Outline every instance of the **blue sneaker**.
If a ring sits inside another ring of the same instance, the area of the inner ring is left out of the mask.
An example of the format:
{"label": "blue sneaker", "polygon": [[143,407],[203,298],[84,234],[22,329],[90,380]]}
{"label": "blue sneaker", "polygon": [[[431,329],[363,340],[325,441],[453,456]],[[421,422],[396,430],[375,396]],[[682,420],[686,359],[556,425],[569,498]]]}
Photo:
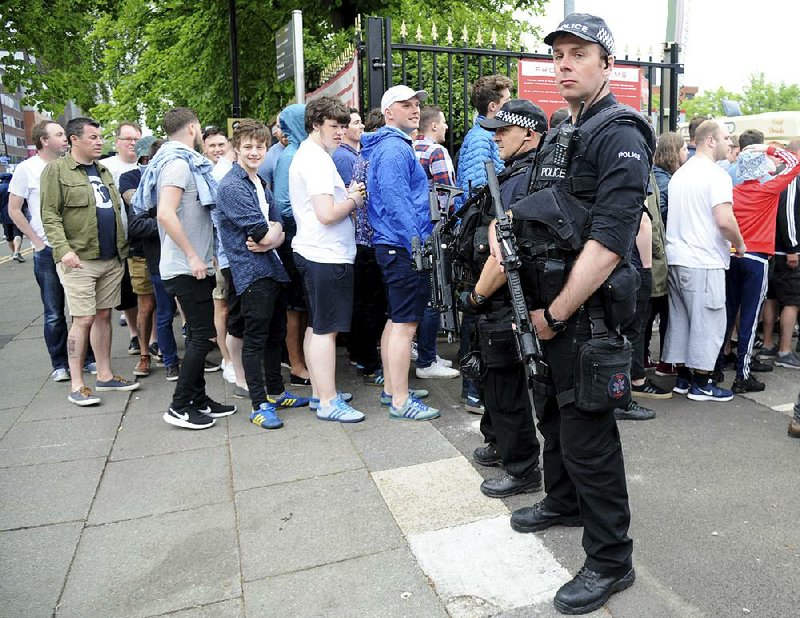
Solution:
{"label": "blue sneaker", "polygon": [[690,380],[681,377],[677,377],[675,385],[673,388],[673,392],[680,394],[686,395],[690,390],[691,384]]}
{"label": "blue sneaker", "polygon": [[733,391],[720,388],[712,382],[705,386],[701,387],[693,383],[689,389],[687,397],[692,400],[697,401],[708,401],[727,402],[733,400]]}
{"label": "blue sneaker", "polygon": [[484,414],[485,410],[484,405],[479,396],[475,395],[467,395],[464,400],[465,407],[466,411],[471,413],[480,415]]}
{"label": "blue sneaker", "polygon": [[96,362],[89,362],[84,365],[83,370],[83,371],[91,374],[92,375],[97,375],[97,367]]}
{"label": "blue sneaker", "polygon": [[[409,396],[418,399],[423,399],[428,397],[429,393],[426,389],[409,389]],[[392,395],[388,394],[383,390],[380,397],[380,402],[382,406],[387,406],[391,405],[392,401]]]}
{"label": "blue sneaker", "polygon": [[377,369],[374,373],[370,374],[364,374],[363,379],[364,384],[370,386],[383,387],[384,383],[384,375],[382,369]]}
{"label": "blue sneaker", "polygon": [[[337,397],[346,403],[350,402],[353,398],[353,394],[346,392],[337,391]],[[319,398],[311,397],[309,400],[309,406],[311,410],[318,410],[320,401]]]}
{"label": "blue sneaker", "polygon": [[310,402],[310,398],[297,396],[288,391],[284,391],[281,395],[275,396],[267,395],[267,401],[275,406],[279,409],[286,408],[295,408],[308,406]]}
{"label": "blue sneaker", "polygon": [[440,416],[439,410],[426,405],[419,400],[409,396],[402,407],[398,409],[391,405],[389,407],[389,413],[390,419],[399,420],[430,420]]}
{"label": "blue sneaker", "polygon": [[331,401],[328,406],[319,407],[316,414],[319,420],[327,421],[331,421],[343,423],[355,423],[363,421],[365,417],[363,413],[351,407],[348,403],[337,397]]}
{"label": "blue sneaker", "polygon": [[262,403],[257,410],[253,410],[249,418],[250,422],[262,428],[269,429],[277,429],[283,426],[281,419],[277,415],[275,406],[269,403]]}

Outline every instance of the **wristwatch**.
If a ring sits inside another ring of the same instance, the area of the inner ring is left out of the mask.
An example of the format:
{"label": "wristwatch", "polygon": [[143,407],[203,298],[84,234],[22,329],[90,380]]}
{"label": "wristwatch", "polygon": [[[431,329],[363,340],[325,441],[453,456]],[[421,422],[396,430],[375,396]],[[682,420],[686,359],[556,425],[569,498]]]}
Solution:
{"label": "wristwatch", "polygon": [[473,290],[471,295],[472,297],[472,301],[474,305],[478,306],[482,304],[486,301],[486,297],[482,295],[479,294]]}
{"label": "wristwatch", "polygon": [[549,308],[544,308],[544,317],[549,327],[553,332],[558,333],[564,331],[567,325],[566,321],[560,320],[555,319],[551,314]]}

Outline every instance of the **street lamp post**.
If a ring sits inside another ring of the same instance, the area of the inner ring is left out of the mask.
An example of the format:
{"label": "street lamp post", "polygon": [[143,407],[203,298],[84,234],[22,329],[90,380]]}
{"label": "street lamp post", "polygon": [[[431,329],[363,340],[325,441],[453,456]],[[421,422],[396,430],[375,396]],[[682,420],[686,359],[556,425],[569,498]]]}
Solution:
{"label": "street lamp post", "polygon": [[232,115],[235,119],[241,117],[241,109],[238,68],[238,53],[236,7],[235,0],[229,0],[230,55],[230,59],[232,75],[233,98]]}

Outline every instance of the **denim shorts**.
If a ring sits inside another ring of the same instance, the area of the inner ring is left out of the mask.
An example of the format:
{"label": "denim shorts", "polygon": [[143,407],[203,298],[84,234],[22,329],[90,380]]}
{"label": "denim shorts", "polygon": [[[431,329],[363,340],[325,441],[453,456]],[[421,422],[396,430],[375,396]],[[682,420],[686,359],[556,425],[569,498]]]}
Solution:
{"label": "denim shorts", "polygon": [[295,263],[302,278],[305,300],[308,310],[308,324],[313,330],[314,334],[320,335],[350,331],[351,326],[353,302],[354,278],[353,264],[329,263],[313,262],[302,257],[299,253],[294,252]]}
{"label": "denim shorts", "polygon": [[413,268],[410,253],[404,248],[385,245],[375,245],[376,259],[381,269],[387,292],[389,319],[396,323],[415,323],[421,320],[430,297],[430,288],[431,284],[430,273],[417,271]]}

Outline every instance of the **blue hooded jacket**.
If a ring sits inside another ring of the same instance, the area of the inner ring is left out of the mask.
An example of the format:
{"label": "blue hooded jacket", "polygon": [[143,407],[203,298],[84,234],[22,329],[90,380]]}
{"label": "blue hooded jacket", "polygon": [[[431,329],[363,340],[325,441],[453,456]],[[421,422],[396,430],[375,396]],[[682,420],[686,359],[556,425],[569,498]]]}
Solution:
{"label": "blue hooded jacket", "polygon": [[292,211],[289,194],[289,168],[292,160],[301,142],[307,138],[307,133],[305,129],[305,104],[292,104],[280,112],[280,121],[281,129],[288,137],[289,143],[281,153],[276,165],[273,180],[274,184],[273,196],[282,216],[293,221]]}
{"label": "blue hooded jacket", "polygon": [[505,168],[499,156],[499,150],[493,139],[493,132],[486,130],[477,123],[486,118],[480,115],[476,118],[474,126],[467,133],[462,144],[459,156],[457,175],[458,185],[464,190],[464,194],[456,199],[456,207],[460,207],[469,196],[468,192],[471,185],[473,191],[486,184],[487,180],[484,161],[491,159],[494,163],[495,170],[498,174]]}
{"label": "blue hooded jacket", "polygon": [[428,179],[413,150],[411,138],[397,129],[390,127],[382,127],[376,132],[363,134],[361,156],[369,161],[366,183],[369,191],[368,214],[370,223],[374,229],[373,246],[379,244],[405,248],[411,253],[411,238],[418,235],[423,242],[432,231],[428,201]]}

